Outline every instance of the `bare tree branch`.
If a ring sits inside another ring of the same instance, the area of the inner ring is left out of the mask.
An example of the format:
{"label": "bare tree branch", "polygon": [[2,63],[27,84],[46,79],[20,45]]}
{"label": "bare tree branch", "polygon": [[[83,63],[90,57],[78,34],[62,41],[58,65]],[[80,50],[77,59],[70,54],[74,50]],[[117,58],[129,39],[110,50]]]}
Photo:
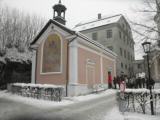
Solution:
{"label": "bare tree branch", "polygon": [[160,33],[156,28],[155,26],[151,27],[146,25],[134,22],[131,21],[132,24],[135,25],[142,26],[140,27],[146,28],[151,31],[156,31],[154,32]]}
{"label": "bare tree branch", "polygon": [[158,39],[150,37],[147,35],[138,31],[139,30],[133,29],[132,28],[133,32],[134,32],[138,34],[143,37],[141,40],[147,40],[145,39],[156,40],[157,42]]}

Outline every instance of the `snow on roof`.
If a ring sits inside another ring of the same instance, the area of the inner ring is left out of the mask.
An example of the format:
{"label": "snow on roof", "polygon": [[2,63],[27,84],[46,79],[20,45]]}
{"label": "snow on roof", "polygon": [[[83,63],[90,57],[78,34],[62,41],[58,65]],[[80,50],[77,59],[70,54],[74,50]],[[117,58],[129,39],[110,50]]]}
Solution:
{"label": "snow on roof", "polygon": [[72,30],[64,25],[60,23],[55,20],[50,19],[47,23],[40,31],[38,34],[37,36],[36,34],[36,36],[32,42],[30,43],[31,47],[32,49],[32,47],[40,37],[44,32],[45,30],[46,32],[46,30],[51,23],[65,30],[71,34],[75,34],[75,32],[76,31]]}
{"label": "snow on roof", "polygon": [[0,62],[4,63],[5,65],[6,63],[5,58],[4,57],[0,57]]}
{"label": "snow on roof", "polygon": [[107,17],[100,19],[94,20],[89,22],[83,23],[81,23],[75,26],[74,30],[81,31],[88,29],[89,29],[101,26],[106,25],[113,23],[119,22],[118,21],[122,15],[120,14],[118,15]]}
{"label": "snow on roof", "polygon": [[[109,53],[114,56],[118,56],[116,54],[101,44],[96,41],[93,40],[89,38],[83,34],[82,34],[79,32],[72,30],[64,25],[54,20],[49,20],[48,22],[44,27],[39,33],[36,37],[31,44],[31,48],[33,48],[33,46],[40,37],[48,27],[51,23],[52,23],[67,31],[73,35],[76,35],[87,41],[103,50],[104,51]],[[36,49],[38,48],[37,46]]]}
{"label": "snow on roof", "polygon": [[13,49],[8,49],[6,53],[5,58],[7,61],[16,62],[20,62],[21,63],[25,62],[26,63],[30,63],[30,61],[31,63],[32,53],[28,51],[22,53],[18,52],[19,51],[15,48],[11,48]]}

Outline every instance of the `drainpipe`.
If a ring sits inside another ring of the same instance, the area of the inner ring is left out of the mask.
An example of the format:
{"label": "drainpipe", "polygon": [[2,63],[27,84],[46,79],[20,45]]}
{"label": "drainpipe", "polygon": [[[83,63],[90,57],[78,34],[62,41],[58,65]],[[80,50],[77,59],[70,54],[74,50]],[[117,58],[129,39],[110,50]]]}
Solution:
{"label": "drainpipe", "polygon": [[69,44],[75,40],[78,36],[76,33],[76,36],[69,41],[68,40],[67,47],[67,59],[66,72],[66,98],[68,95],[68,90],[69,76]]}

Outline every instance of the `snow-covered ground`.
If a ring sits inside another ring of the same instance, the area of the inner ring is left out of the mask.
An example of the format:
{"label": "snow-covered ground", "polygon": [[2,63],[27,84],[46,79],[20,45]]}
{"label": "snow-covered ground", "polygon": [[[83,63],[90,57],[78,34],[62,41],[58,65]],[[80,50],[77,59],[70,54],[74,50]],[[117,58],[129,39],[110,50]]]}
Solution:
{"label": "snow-covered ground", "polygon": [[106,96],[112,95],[116,93],[116,91],[114,90],[106,90],[106,91],[96,94],[92,94],[81,96],[69,97],[65,97],[61,102],[57,102],[45,100],[38,100],[33,98],[18,96],[19,95],[14,95],[6,91],[0,91],[0,98],[4,98],[18,102],[34,106],[40,108],[44,109],[46,108],[50,108],[64,106],[80,102],[90,101],[89,100],[95,99]]}
{"label": "snow-covered ground", "polygon": [[142,114],[134,113],[129,113],[127,111],[124,115],[124,117],[125,119],[123,120],[160,120],[160,115],[153,116],[151,115]]}
{"label": "snow-covered ground", "polygon": [[119,111],[118,107],[115,107],[111,109],[109,113],[106,114],[105,120],[160,120],[160,115],[156,115],[156,116],[149,115],[138,113],[125,112],[124,114],[120,112]]}
{"label": "snow-covered ground", "polygon": [[22,103],[36,107],[43,109],[51,108],[59,106],[63,106],[68,105],[73,103],[73,101],[71,100],[62,100],[61,102],[57,102],[45,100],[38,100],[33,98],[18,96],[19,95],[14,95],[6,91],[0,91],[0,98],[4,98],[7,99],[21,103]]}
{"label": "snow-covered ground", "polygon": [[160,120],[160,115],[158,115],[154,116],[145,114],[137,113],[125,112],[124,114],[120,112],[119,113],[118,107],[114,107],[113,110],[112,108],[108,114],[106,114],[105,120]]}
{"label": "snow-covered ground", "polygon": [[[115,106],[117,106],[116,95],[116,91],[114,90],[107,90],[105,91],[97,94],[83,95],[85,96],[70,97],[66,98],[62,101],[61,102],[57,102],[41,100],[37,100],[32,98],[28,98],[10,94],[5,91],[0,92],[0,120],[10,120],[14,115],[14,119],[11,120],[60,120],[104,120],[105,115]],[[23,119],[19,118],[23,116]]]}
{"label": "snow-covered ground", "polygon": [[111,109],[107,114],[106,112],[105,120],[124,120],[124,118],[123,114],[119,112],[119,110],[118,106],[115,106],[115,107]]}
{"label": "snow-covered ground", "polygon": [[[63,108],[63,107],[67,106],[71,106],[78,103],[88,102],[95,99],[103,98],[104,96],[108,96],[110,98],[115,95],[117,91],[115,90],[107,90],[105,91],[97,94],[93,94],[81,96],[71,97],[65,98],[60,102],[49,101],[43,100],[39,100],[31,98],[23,97],[11,94],[6,91],[0,91],[0,98],[7,99],[12,101],[16,101],[16,102],[25,104],[29,105],[42,109],[53,109],[59,107]],[[123,114],[120,112],[119,111],[118,105],[113,105],[115,106],[108,108],[110,109],[105,112],[104,120],[160,120],[160,115],[158,116],[159,115],[154,116],[141,114],[135,113],[130,113],[126,112]],[[101,120],[99,119],[95,119],[91,118],[93,119],[88,119],[91,120]],[[117,100],[115,99],[114,99],[112,100]],[[68,109],[67,107],[66,111]]]}

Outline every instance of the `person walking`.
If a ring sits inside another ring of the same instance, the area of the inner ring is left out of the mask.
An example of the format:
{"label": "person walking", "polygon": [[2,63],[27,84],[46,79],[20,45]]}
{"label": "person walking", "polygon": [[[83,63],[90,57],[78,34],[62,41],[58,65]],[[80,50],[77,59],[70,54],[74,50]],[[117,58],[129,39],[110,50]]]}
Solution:
{"label": "person walking", "polygon": [[108,82],[109,88],[112,88],[112,77],[111,72],[108,72]]}
{"label": "person walking", "polygon": [[145,82],[146,82],[144,77],[143,79],[142,77],[142,87],[145,88]]}
{"label": "person walking", "polygon": [[114,86],[114,88],[117,89],[116,85],[117,83],[117,78],[115,76],[113,80]]}
{"label": "person walking", "polygon": [[120,90],[120,77],[118,75],[117,78],[116,77],[119,88]]}

